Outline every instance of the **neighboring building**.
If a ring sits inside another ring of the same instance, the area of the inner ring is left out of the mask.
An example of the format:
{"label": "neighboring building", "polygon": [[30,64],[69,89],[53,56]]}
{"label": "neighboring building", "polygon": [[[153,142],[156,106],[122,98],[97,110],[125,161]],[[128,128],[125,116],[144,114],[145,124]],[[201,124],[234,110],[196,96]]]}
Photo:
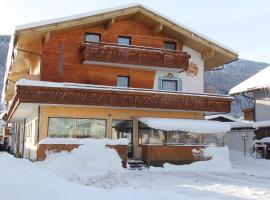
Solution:
{"label": "neighboring building", "polygon": [[[247,96],[247,98],[252,98],[254,101],[254,108],[249,108],[244,110],[244,112],[246,120],[249,120],[257,122],[268,121],[270,120],[270,78],[269,80],[270,72],[270,66],[267,67],[251,77],[239,84],[230,90],[229,94],[233,95],[242,94]],[[267,123],[257,123],[257,127],[255,127],[259,129],[255,132],[256,136],[256,139],[261,139],[265,137],[270,137],[270,123],[265,122]]]}
{"label": "neighboring building", "polygon": [[229,115],[225,114],[219,114],[215,115],[210,115],[205,117],[207,120],[218,121],[231,124],[231,131],[227,132],[221,136],[220,135],[222,142],[218,142],[222,144],[222,146],[226,146],[229,148],[229,152],[230,160],[234,160],[239,158],[239,156],[249,156],[253,154],[253,140],[255,136],[254,132],[255,130],[253,123],[252,123],[245,121],[239,120]]}
{"label": "neighboring building", "polygon": [[[233,51],[183,26],[176,23],[141,5],[134,5],[118,8],[29,24],[16,27],[16,31],[10,51],[10,62],[7,66],[6,79],[4,89],[4,100],[8,106],[7,121],[15,124],[14,135],[16,143],[14,153],[33,160],[39,159],[40,141],[49,137],[100,138],[108,137],[113,139],[125,137],[129,139],[128,157],[155,163],[163,162],[182,163],[190,162],[194,159],[191,149],[204,147],[205,143],[198,134],[191,136],[181,130],[173,131],[159,130],[140,122],[140,118],[159,118],[163,124],[162,118],[191,119],[192,123],[191,128],[199,124],[198,119],[204,120],[204,112],[225,113],[230,112],[230,105],[232,97],[224,95],[208,94],[204,93],[203,75],[205,71],[236,60],[238,55]],[[218,128],[216,124],[212,128]]]}

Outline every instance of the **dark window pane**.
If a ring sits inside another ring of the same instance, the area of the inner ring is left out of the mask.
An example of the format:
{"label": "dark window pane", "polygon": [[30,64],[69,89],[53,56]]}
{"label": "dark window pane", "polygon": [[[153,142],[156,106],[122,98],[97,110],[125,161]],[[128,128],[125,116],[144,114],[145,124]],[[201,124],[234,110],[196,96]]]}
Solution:
{"label": "dark window pane", "polygon": [[87,33],[86,35],[86,39],[85,37],[86,42],[100,42],[100,35],[99,34]]}
{"label": "dark window pane", "polygon": [[129,87],[129,77],[125,76],[118,76],[117,79],[117,87]]}
{"label": "dark window pane", "polygon": [[129,37],[119,36],[118,39],[118,44],[123,45],[131,45],[131,38]]}
{"label": "dark window pane", "polygon": [[164,42],[164,49],[175,50],[176,50],[176,43],[174,42]]}
{"label": "dark window pane", "polygon": [[171,91],[177,91],[177,80],[162,80],[162,90]]}

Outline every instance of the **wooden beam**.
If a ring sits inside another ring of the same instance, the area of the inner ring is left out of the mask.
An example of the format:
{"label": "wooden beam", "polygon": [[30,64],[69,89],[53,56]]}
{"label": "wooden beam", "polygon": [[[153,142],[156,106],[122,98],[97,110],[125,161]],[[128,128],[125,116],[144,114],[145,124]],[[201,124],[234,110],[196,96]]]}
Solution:
{"label": "wooden beam", "polygon": [[48,44],[50,39],[50,32],[46,32],[48,33],[45,33],[44,40],[45,44]]}
{"label": "wooden beam", "polygon": [[109,20],[105,25],[105,29],[108,30],[112,27],[115,22],[115,18],[114,17],[110,19]]}
{"label": "wooden beam", "polygon": [[212,50],[205,52],[201,54],[201,58],[202,60],[206,60],[214,57],[215,53],[215,52],[212,48]]}
{"label": "wooden beam", "polygon": [[163,24],[159,23],[161,24],[159,24],[155,27],[154,28],[152,32],[153,34],[157,34],[161,32],[163,29]]}

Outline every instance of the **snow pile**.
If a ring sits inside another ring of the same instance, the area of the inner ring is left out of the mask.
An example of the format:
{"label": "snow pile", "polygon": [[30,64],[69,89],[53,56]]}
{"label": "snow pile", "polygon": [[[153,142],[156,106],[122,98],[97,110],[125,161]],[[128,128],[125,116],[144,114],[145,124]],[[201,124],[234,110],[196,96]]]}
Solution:
{"label": "snow pile", "polygon": [[0,153],[0,169],[1,173],[0,184],[0,188],[1,199],[18,200],[16,199],[25,200],[33,200],[38,198],[40,200],[58,200],[62,199],[69,200],[73,200],[78,198],[78,195],[83,194],[83,197],[80,199],[98,199],[108,199],[111,195],[105,194],[103,190],[97,188],[95,189],[88,187],[76,184],[69,182],[50,173],[40,168],[28,160],[24,159],[15,159],[12,155],[5,153]]}
{"label": "snow pile", "polygon": [[203,134],[216,133],[225,133],[231,130],[231,128],[230,124],[225,123],[216,121],[200,120],[188,119],[183,119],[163,118],[156,118],[140,117],[142,118],[138,118],[138,120],[152,128],[161,130],[170,131],[177,131],[177,130],[181,131],[185,131],[193,133]]}
{"label": "snow pile", "polygon": [[[86,185],[94,185],[99,184],[99,186],[106,188],[111,186],[111,184],[115,184],[125,182],[122,180],[120,180],[120,175],[124,170],[122,166],[122,161],[115,149],[105,147],[110,143],[116,144],[126,142],[122,140],[112,141],[108,139],[75,139],[75,141],[79,141],[83,142],[83,145],[69,153],[70,152],[52,153],[48,154],[46,160],[37,164],[53,173],[72,181]],[[52,142],[52,140],[47,140],[47,142]]]}
{"label": "snow pile", "polygon": [[[220,147],[210,146],[205,149],[202,149],[203,153],[203,155],[207,157],[211,157],[212,159],[204,161],[198,161],[191,164],[185,165],[177,165],[167,164],[169,163],[164,164],[164,170],[169,171],[174,171],[174,170],[179,171],[183,171],[210,172],[228,172],[233,171],[231,163],[229,159],[229,151],[228,147]],[[153,167],[152,170],[160,170],[160,169]]]}

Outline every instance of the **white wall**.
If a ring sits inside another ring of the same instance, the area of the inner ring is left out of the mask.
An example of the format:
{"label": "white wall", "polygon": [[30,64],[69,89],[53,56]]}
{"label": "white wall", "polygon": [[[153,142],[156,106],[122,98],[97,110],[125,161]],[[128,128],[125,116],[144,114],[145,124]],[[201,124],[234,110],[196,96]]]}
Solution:
{"label": "white wall", "polygon": [[38,133],[37,131],[38,125],[38,109],[36,109],[26,118],[25,129],[25,134],[24,153],[24,157],[32,160],[36,160],[37,158],[37,143],[36,145]]}
{"label": "white wall", "polygon": [[230,161],[231,160],[235,160],[239,158],[239,156],[244,156],[244,142],[242,138],[243,135],[247,135],[248,136],[246,142],[246,156],[249,156],[252,148],[253,146],[253,142],[254,132],[249,130],[238,131],[234,130],[225,134],[224,139],[224,146],[228,146],[229,150]]}
{"label": "white wall", "polygon": [[257,121],[261,121],[270,120],[270,100],[256,100],[255,111],[255,120]]}
{"label": "white wall", "polygon": [[[204,62],[201,58],[201,54],[190,48],[186,46],[183,46],[183,50],[184,52],[188,52],[191,56],[190,61],[189,60],[190,64],[192,62],[197,65],[198,69],[198,73],[197,76],[188,76],[186,72],[178,73],[176,72],[172,73],[174,77],[181,78],[182,82],[182,91],[184,92],[199,93],[203,93],[204,91]],[[160,76],[162,77],[167,75],[170,72],[168,71],[164,71],[158,70],[156,72],[154,84],[154,88],[152,89],[158,89],[158,81]]]}
{"label": "white wall", "polygon": [[256,98],[255,111],[255,120],[257,121],[261,121],[270,120],[270,94],[269,90],[257,90],[253,93],[255,100]]}

